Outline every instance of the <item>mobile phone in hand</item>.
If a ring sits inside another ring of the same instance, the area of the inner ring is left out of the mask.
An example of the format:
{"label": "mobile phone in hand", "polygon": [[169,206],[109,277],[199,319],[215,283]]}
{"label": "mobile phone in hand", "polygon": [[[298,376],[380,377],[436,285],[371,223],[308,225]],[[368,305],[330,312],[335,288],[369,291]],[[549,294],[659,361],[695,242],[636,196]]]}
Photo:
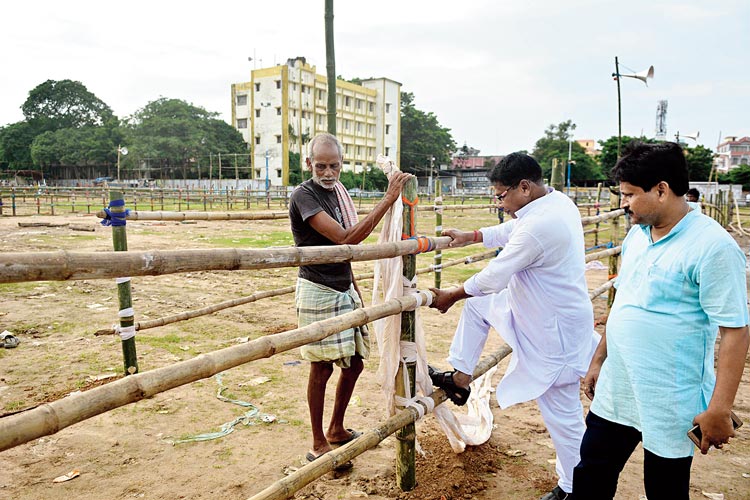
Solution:
{"label": "mobile phone in hand", "polygon": [[[702,437],[702,433],[700,427],[696,425],[687,432],[688,436],[698,448],[700,448]],[[730,411],[730,416],[732,423],[734,429],[741,427],[743,423],[740,419],[734,412]]]}

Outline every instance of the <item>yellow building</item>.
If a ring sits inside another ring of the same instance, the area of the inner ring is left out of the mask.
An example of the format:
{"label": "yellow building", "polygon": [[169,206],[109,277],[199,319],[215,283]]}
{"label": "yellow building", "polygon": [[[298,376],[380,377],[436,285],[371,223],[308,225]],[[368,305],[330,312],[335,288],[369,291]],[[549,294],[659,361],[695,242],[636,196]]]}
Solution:
{"label": "yellow building", "polygon": [[[316,74],[316,67],[307,64],[304,58],[289,59],[285,64],[251,71],[251,81],[232,84],[232,123],[252,149],[252,166],[254,178],[264,182],[267,178],[271,185],[288,185],[290,169],[304,168],[304,159],[307,155],[307,144],[315,134],[327,131],[327,81],[325,76]],[[378,154],[384,154],[398,161],[400,150],[400,83],[386,78],[364,79],[360,85],[341,80],[336,83],[337,105],[337,135],[344,148],[344,169],[360,173],[366,168],[373,168]],[[290,165],[289,152],[300,153],[300,164]]]}

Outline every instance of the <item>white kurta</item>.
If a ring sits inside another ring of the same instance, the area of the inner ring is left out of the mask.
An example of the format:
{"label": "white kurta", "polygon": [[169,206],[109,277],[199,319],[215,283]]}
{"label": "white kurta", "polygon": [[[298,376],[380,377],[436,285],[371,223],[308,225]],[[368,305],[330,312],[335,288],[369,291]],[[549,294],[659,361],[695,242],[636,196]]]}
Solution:
{"label": "white kurta", "polygon": [[[535,200],[516,212],[517,218],[503,224],[481,229],[484,245],[490,248],[504,246],[503,250],[485,269],[464,282],[465,291],[473,297],[468,299],[451,348],[448,360],[453,367],[465,373],[473,372],[485,343],[488,326],[494,327],[513,350],[509,366],[497,389],[497,398],[501,408],[537,398],[553,385],[565,368],[569,367],[579,376],[584,376],[599,339],[593,328],[593,311],[585,280],[584,239],[579,211],[570,199],[562,193],[550,190],[546,195]],[[486,325],[482,328],[475,322],[480,316]]]}

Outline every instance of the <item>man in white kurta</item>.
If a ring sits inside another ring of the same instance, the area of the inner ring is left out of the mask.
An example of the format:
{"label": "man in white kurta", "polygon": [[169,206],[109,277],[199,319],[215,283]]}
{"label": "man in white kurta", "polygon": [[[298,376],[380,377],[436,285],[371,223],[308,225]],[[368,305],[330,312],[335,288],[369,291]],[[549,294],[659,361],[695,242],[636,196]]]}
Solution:
{"label": "man in white kurta", "polygon": [[432,306],[444,312],[460,299],[467,298],[447,359],[455,369],[452,381],[456,386],[467,387],[486,341],[489,329],[493,327],[513,349],[511,360],[497,391],[498,402],[502,408],[535,399],[554,443],[557,454],[556,470],[559,477],[558,487],[541,498],[548,500],[564,500],[572,491],[572,472],[579,459],[579,447],[585,429],[579,391],[579,380],[586,372],[598,339],[593,329],[593,312],[585,281],[584,240],[579,211],[567,196],[543,185],[541,168],[534,159],[525,154],[513,153],[502,160],[489,175],[504,210],[513,217],[509,222],[471,232],[447,230],[443,233],[454,238],[451,246],[459,246],[472,241],[481,241],[489,248],[501,246],[503,250],[486,268],[466,281],[462,287],[436,292],[439,296]]}

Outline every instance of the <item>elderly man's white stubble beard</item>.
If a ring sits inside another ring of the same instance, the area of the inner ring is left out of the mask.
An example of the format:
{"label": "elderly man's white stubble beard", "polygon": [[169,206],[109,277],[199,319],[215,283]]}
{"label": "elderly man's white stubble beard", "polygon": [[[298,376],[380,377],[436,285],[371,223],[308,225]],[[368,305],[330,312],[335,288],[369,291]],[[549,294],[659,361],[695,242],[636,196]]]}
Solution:
{"label": "elderly man's white stubble beard", "polygon": [[326,177],[327,178],[322,178],[318,176],[313,173],[312,178],[313,182],[317,184],[324,189],[331,191],[333,191],[337,180],[335,177],[330,178]]}

